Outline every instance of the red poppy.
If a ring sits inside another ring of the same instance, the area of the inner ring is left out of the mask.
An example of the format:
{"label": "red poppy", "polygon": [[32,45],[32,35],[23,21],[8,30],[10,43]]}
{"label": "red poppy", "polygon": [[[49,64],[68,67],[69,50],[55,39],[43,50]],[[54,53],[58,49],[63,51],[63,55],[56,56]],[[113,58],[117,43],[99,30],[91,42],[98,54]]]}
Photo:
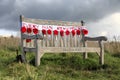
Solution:
{"label": "red poppy", "polygon": [[26,39],[27,44],[29,42],[31,42],[31,39]]}
{"label": "red poppy", "polygon": [[48,28],[47,32],[50,36],[51,35],[52,31],[49,29]]}
{"label": "red poppy", "polygon": [[33,28],[33,32],[34,34],[38,34],[38,29],[37,28]]}
{"label": "red poppy", "polygon": [[60,35],[63,36],[64,36],[64,31],[62,30],[60,30]]}
{"label": "red poppy", "polygon": [[86,29],[82,29],[83,34],[86,35],[88,34],[88,30]]}
{"label": "red poppy", "polygon": [[24,33],[26,32],[26,27],[24,26],[22,27],[21,28],[21,32]]}
{"label": "red poppy", "polygon": [[58,35],[58,31],[56,30],[54,30],[54,35]]}
{"label": "red poppy", "polygon": [[69,35],[70,33],[70,31],[68,30],[66,30],[66,35]]}
{"label": "red poppy", "polygon": [[42,29],[42,34],[45,35],[46,35],[46,30],[44,29]]}
{"label": "red poppy", "polygon": [[73,36],[76,34],[75,30],[73,30],[71,31]]}
{"label": "red poppy", "polygon": [[32,31],[32,30],[29,26],[27,29],[27,33],[31,33]]}
{"label": "red poppy", "polygon": [[76,31],[78,36],[79,34],[80,36],[80,30],[79,29]]}

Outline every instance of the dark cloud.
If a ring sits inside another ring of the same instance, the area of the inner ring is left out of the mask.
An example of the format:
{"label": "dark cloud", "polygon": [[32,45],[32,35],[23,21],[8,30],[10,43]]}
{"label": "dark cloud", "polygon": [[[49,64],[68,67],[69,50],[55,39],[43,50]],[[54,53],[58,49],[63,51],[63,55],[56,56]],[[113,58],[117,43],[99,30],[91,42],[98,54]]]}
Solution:
{"label": "dark cloud", "polygon": [[46,19],[59,20],[76,21],[84,20],[88,23],[90,22],[94,22],[99,20],[103,18],[104,17],[116,12],[120,11],[119,6],[120,8],[120,0],[1,0],[0,5],[0,28],[11,30],[19,30],[19,15],[21,14],[25,16],[25,17],[36,18]]}
{"label": "dark cloud", "polygon": [[3,15],[7,15],[13,12],[11,11],[14,11],[14,6],[15,0],[13,0],[13,2],[9,0],[1,0],[0,3],[0,17],[5,16]]}

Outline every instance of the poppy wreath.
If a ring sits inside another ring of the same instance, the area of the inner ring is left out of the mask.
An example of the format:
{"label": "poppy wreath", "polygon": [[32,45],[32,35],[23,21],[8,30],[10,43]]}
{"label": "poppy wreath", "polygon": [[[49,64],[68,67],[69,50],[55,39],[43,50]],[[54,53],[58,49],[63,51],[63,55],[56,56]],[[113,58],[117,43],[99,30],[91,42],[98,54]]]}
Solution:
{"label": "poppy wreath", "polygon": [[38,29],[37,28],[33,28],[33,32],[34,34],[38,34]]}
{"label": "poppy wreath", "polygon": [[31,42],[31,39],[26,39],[26,41],[27,43]]}
{"label": "poppy wreath", "polygon": [[42,34],[45,35],[46,35],[46,30],[44,29],[42,29]]}
{"label": "poppy wreath", "polygon": [[48,35],[51,35],[52,32],[49,28],[47,31]]}
{"label": "poppy wreath", "polygon": [[27,29],[27,33],[31,33],[32,31],[32,30],[29,26]]}
{"label": "poppy wreath", "polygon": [[72,36],[74,36],[76,34],[75,30],[70,31],[72,32]]}
{"label": "poppy wreath", "polygon": [[58,35],[58,31],[56,30],[54,30],[54,35]]}
{"label": "poppy wreath", "polygon": [[21,32],[24,33],[26,32],[26,27],[24,26],[22,27],[21,28]]}
{"label": "poppy wreath", "polygon": [[79,29],[76,31],[77,35],[80,35],[80,30]]}
{"label": "poppy wreath", "polygon": [[83,34],[86,35],[88,34],[88,30],[86,29],[82,29]]}
{"label": "poppy wreath", "polygon": [[71,33],[70,32],[69,30],[66,30],[66,34],[67,36]]}
{"label": "poppy wreath", "polygon": [[64,36],[64,31],[62,30],[60,30],[60,35],[63,36]]}

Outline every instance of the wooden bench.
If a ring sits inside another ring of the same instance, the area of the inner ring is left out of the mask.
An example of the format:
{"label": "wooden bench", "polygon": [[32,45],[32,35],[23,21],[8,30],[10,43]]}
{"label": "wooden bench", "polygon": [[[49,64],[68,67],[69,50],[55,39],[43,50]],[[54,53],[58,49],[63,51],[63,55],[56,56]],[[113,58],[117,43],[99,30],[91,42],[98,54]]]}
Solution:
{"label": "wooden bench", "polygon": [[[44,53],[61,53],[66,52],[64,53],[72,52],[83,53],[83,58],[86,59],[87,57],[87,52],[97,52],[99,56],[99,60],[100,64],[104,64],[104,44],[102,43],[108,39],[104,36],[97,37],[93,38],[87,37],[84,35],[87,34],[87,30],[85,33],[85,28],[83,28],[84,24],[83,21],[79,22],[72,22],[62,21],[46,20],[36,19],[26,18],[22,16],[20,16],[21,36],[21,48],[22,52],[23,60],[26,61],[25,54],[26,52],[31,51],[35,52],[35,65],[38,66],[40,65],[40,60]],[[86,41],[98,41],[99,47],[87,47]]]}

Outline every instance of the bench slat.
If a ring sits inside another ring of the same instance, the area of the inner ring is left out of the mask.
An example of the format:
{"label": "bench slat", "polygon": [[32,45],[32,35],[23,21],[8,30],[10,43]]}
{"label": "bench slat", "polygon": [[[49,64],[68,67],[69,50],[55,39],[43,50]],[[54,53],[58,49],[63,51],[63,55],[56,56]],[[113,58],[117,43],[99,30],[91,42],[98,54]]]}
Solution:
{"label": "bench slat", "polygon": [[23,47],[24,51],[31,52],[35,52],[36,50],[36,48],[30,48],[24,47],[24,49]]}
{"label": "bench slat", "polygon": [[65,52],[100,52],[100,48],[96,47],[42,47],[39,49],[45,52],[49,52],[51,53],[54,52],[52,53],[56,52],[54,53]]}
{"label": "bench slat", "polygon": [[37,19],[26,18],[22,16],[22,21],[28,22],[31,23],[39,24],[44,25],[53,25],[66,26],[81,26],[81,22],[73,22],[63,21],[51,20]]}

